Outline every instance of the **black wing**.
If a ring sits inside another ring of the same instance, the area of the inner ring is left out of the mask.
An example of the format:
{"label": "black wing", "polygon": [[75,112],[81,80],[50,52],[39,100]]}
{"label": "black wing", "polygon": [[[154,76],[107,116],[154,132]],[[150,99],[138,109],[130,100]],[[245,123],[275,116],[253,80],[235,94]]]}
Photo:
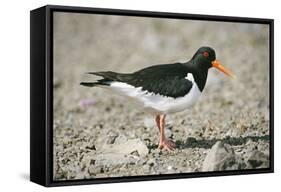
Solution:
{"label": "black wing", "polygon": [[127,83],[136,87],[142,87],[142,90],[165,96],[176,98],[181,97],[187,94],[190,90],[192,88],[193,82],[192,82],[184,78],[187,76],[188,70],[185,66],[179,63],[174,63],[176,64],[158,65],[146,68],[136,72],[132,75],[135,77],[125,83]]}
{"label": "black wing", "polygon": [[176,64],[171,64],[157,65],[142,69],[134,73],[128,74],[123,74],[109,71],[103,72],[90,72],[89,74],[97,75],[103,77],[103,79],[97,81],[100,83],[110,85],[110,82],[117,81],[126,83],[131,85],[135,87],[142,87],[142,90],[147,91],[152,93],[175,98],[184,96],[189,92],[194,83],[185,78],[190,71],[185,66],[180,63],[174,63]]}

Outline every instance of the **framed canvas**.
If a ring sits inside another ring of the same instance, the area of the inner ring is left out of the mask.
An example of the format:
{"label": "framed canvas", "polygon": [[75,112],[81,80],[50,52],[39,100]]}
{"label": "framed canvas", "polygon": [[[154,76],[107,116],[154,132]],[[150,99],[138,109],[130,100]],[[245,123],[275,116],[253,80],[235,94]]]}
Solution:
{"label": "framed canvas", "polygon": [[273,20],[269,19],[156,12],[47,5],[31,11],[30,17],[31,63],[31,76],[30,181],[46,186],[54,186],[183,178],[263,173],[273,173]]}

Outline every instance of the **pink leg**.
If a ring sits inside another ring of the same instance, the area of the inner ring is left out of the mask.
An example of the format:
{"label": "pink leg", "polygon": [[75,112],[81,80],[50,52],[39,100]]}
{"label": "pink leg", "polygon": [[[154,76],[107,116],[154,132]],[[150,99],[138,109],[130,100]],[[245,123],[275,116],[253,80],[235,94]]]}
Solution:
{"label": "pink leg", "polygon": [[157,115],[155,119],[156,119],[157,126],[160,132],[160,139],[158,147],[160,149],[169,150],[167,151],[172,151],[174,150],[176,146],[174,142],[173,141],[166,138],[165,135],[165,130],[164,132],[165,126],[165,119],[166,115]]}
{"label": "pink leg", "polygon": [[160,115],[157,115],[155,118],[156,123],[159,130],[160,132]]}

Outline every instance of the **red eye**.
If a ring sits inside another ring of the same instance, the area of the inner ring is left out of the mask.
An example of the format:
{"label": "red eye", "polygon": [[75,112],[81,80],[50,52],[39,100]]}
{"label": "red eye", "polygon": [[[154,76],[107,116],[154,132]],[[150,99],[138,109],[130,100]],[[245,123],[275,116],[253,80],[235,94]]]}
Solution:
{"label": "red eye", "polygon": [[204,58],[205,57],[209,57],[209,53],[206,51],[204,52],[203,53]]}

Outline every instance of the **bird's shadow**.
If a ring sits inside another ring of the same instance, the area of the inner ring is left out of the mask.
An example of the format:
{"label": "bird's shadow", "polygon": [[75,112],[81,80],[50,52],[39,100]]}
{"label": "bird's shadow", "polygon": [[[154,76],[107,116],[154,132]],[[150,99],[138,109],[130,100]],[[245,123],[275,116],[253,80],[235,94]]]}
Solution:
{"label": "bird's shadow", "polygon": [[[176,140],[176,147],[179,149],[197,148],[201,148],[208,149],[212,147],[217,141],[222,141],[222,142],[233,146],[242,145],[247,143],[247,141],[251,140],[255,142],[259,141],[269,141],[270,139],[269,135],[265,135],[261,136],[256,136],[236,137],[226,137],[222,139],[197,139],[193,137],[188,137],[185,141],[181,140]],[[153,145],[149,147],[152,149],[156,148],[158,147]]]}
{"label": "bird's shadow", "polygon": [[262,136],[255,136],[237,137],[226,137],[222,139],[210,139],[212,140],[204,139],[198,140],[192,137],[187,138],[187,140],[186,141],[182,141],[178,140],[176,142],[177,147],[181,148],[179,149],[192,148],[203,148],[207,149],[212,147],[217,141],[222,141],[222,142],[233,146],[242,145],[246,143],[247,143],[247,141],[251,140],[255,142],[260,141],[258,140],[265,141],[269,141],[270,139],[269,135],[264,135]]}

